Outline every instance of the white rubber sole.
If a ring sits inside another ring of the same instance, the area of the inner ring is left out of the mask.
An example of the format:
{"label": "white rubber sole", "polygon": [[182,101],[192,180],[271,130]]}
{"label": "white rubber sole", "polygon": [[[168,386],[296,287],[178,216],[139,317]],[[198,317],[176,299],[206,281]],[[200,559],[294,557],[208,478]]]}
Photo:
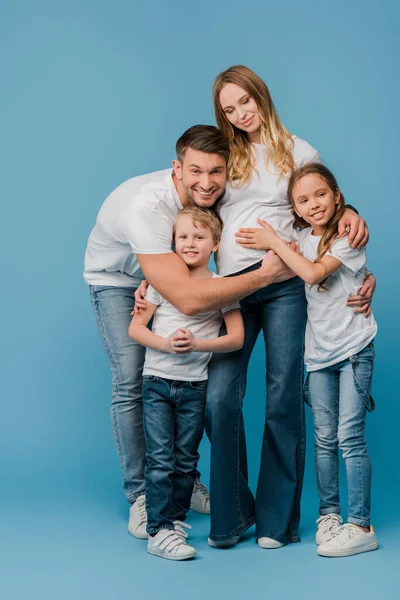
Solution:
{"label": "white rubber sole", "polygon": [[179,561],[191,559],[195,557],[196,556],[196,552],[195,550],[192,552],[182,556],[183,555],[179,556],[169,555],[159,550],[148,546],[147,548],[147,552],[155,556],[166,559],[170,560]]}
{"label": "white rubber sole", "polygon": [[321,551],[319,546],[317,550],[317,554],[324,557],[333,557],[331,558],[340,557],[346,557],[366,552],[373,551],[378,549],[378,542],[375,542],[367,546],[364,546],[345,551]]}
{"label": "white rubber sole", "polygon": [[208,539],[208,544],[210,547],[221,548],[228,548],[232,547],[238,543],[240,539],[240,538],[239,534],[238,536],[234,536],[233,538],[227,540],[215,541],[209,538]]}
{"label": "white rubber sole", "polygon": [[143,534],[135,532],[128,527],[128,531],[130,535],[138,539],[148,539],[148,535],[147,532]]}

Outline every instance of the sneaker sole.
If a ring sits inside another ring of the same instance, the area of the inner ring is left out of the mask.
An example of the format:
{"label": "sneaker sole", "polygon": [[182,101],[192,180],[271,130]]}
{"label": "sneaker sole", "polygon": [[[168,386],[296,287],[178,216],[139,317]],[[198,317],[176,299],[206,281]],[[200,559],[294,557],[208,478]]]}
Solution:
{"label": "sneaker sole", "polygon": [[195,511],[201,514],[210,514],[210,510],[208,509],[204,509],[191,505],[190,504],[190,508]]}
{"label": "sneaker sole", "polygon": [[369,545],[352,549],[353,550],[341,551],[329,551],[321,552],[319,547],[317,550],[317,554],[324,557],[346,557],[362,553],[376,550],[378,547],[378,542]]}
{"label": "sneaker sole", "polygon": [[147,552],[155,556],[156,556],[170,560],[179,561],[191,559],[195,557],[196,555],[196,551],[193,552],[189,554],[182,556],[178,556],[168,555],[163,552],[156,549],[151,548],[147,547]]}
{"label": "sneaker sole", "polygon": [[133,531],[128,527],[128,531],[130,535],[138,539],[148,539],[148,535],[147,533],[143,534],[139,534]]}

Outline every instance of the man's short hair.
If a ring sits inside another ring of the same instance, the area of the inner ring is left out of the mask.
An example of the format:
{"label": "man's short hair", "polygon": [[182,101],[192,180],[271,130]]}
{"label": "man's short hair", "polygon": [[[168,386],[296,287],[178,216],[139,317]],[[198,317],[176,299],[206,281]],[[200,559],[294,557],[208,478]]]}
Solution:
{"label": "man's short hair", "polygon": [[211,154],[217,154],[224,158],[225,162],[228,163],[230,150],[228,141],[220,131],[218,128],[208,125],[195,125],[184,132],[182,136],[178,140],[176,144],[176,154],[179,161],[183,160],[186,150],[189,148]]}
{"label": "man's short hair", "polygon": [[173,234],[175,237],[176,225],[180,216],[186,214],[191,216],[194,225],[211,231],[214,243],[219,240],[221,236],[223,227],[223,222],[221,218],[213,209],[195,206],[191,206],[182,209],[176,217],[173,229]]}

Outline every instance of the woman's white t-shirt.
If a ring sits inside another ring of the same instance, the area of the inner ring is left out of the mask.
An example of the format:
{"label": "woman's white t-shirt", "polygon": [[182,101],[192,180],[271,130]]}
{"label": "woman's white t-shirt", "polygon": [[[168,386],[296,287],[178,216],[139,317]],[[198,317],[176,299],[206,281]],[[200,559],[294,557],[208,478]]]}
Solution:
{"label": "woman's white t-shirt", "polygon": [[[336,258],[344,265],[330,275],[326,283],[327,291],[318,291],[318,284],[313,285],[305,284],[307,303],[307,320],[305,344],[305,362],[307,371],[314,371],[330,366],[358,353],[372,341],[377,331],[377,325],[372,314],[366,318],[360,313],[354,313],[352,308],[346,306],[346,301],[349,296],[357,294],[364,281],[365,277],[362,271],[366,266],[366,249],[351,249],[347,236],[335,240],[327,254]],[[299,243],[301,252],[307,260],[314,261],[317,257],[318,245],[321,237],[312,234],[312,227],[299,231]]]}
{"label": "woman's white t-shirt", "polygon": [[[257,218],[263,219],[271,225],[279,236],[286,240],[297,239],[294,227],[294,218],[287,194],[288,176],[280,176],[274,165],[266,162],[266,148],[260,144],[252,144],[257,159],[250,183],[244,187],[233,187],[228,184],[226,194],[218,203],[216,207],[224,223],[221,241],[218,252],[215,258],[219,274],[224,276],[238,272],[259,262],[265,256],[265,251],[244,248],[236,243],[234,234],[242,227],[261,227],[257,222]],[[310,162],[321,162],[317,151],[305,141],[293,135],[293,155],[296,169]]]}

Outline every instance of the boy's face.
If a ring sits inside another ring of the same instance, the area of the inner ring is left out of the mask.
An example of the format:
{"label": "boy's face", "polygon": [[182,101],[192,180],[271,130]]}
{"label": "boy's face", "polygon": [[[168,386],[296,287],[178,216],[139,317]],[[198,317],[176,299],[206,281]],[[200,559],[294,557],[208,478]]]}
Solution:
{"label": "boy's face", "polygon": [[194,223],[191,216],[184,214],[179,217],[176,224],[175,235],[175,251],[183,260],[190,267],[207,266],[211,253],[217,250],[219,242],[214,240],[211,231]]}

